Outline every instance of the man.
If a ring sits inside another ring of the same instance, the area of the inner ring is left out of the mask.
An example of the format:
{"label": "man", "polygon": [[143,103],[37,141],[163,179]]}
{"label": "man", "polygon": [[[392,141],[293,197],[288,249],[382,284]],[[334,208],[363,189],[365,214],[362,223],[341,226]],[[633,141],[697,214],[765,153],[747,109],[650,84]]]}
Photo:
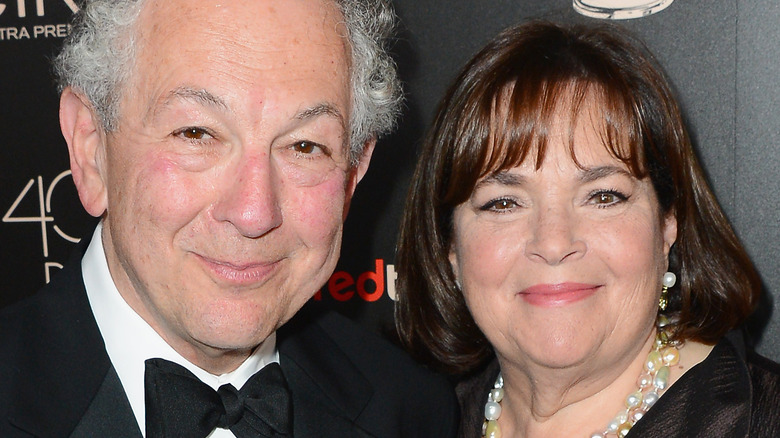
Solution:
{"label": "man", "polygon": [[381,48],[393,16],[382,2],[365,0],[139,0],[91,0],[77,16],[72,33],[56,63],[62,86],[60,113],[62,131],[69,148],[73,179],[85,210],[102,219],[91,240],[61,274],[38,295],[0,315],[0,437],[33,436],[135,437],[352,436],[452,436],[456,406],[447,383],[421,370],[394,349],[356,330],[338,316],[295,313],[326,281],[337,261],[343,224],[353,192],[367,168],[377,135],[391,127],[398,106],[399,94],[393,66]]}

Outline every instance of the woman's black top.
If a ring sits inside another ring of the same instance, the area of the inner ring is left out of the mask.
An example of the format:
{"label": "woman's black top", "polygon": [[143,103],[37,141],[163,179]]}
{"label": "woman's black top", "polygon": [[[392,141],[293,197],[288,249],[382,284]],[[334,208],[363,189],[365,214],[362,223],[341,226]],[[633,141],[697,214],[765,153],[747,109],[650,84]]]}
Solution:
{"label": "woman's black top", "polygon": [[[689,370],[674,384],[630,431],[627,438],[658,438],[681,437],[732,438],[739,437],[762,438],[780,438],[780,365],[746,348],[741,332],[732,331],[717,344],[706,359]],[[498,374],[498,364],[495,359],[480,371],[459,382],[456,389],[461,409],[460,438],[480,438],[487,395]],[[588,436],[589,431],[583,431],[583,436]]]}

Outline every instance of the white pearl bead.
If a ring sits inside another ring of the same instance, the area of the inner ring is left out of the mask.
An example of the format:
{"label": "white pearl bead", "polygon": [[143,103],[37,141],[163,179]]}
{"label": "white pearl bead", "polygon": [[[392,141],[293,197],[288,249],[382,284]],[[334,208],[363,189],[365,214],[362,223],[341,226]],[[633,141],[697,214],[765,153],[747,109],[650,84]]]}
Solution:
{"label": "white pearl bead", "polygon": [[676,283],[676,276],[674,273],[670,272],[666,272],[663,277],[662,282],[663,286],[669,288],[673,287]]}
{"label": "white pearl bead", "polygon": [[492,389],[489,395],[492,401],[499,403],[501,402],[504,396],[504,389],[502,388],[495,388],[493,389]]}
{"label": "white pearl bead", "polygon": [[643,404],[648,408],[652,407],[657,401],[660,397],[658,393],[654,391],[651,391],[644,395],[644,397]]}
{"label": "white pearl bead", "polygon": [[644,367],[646,371],[651,373],[658,370],[663,364],[663,360],[661,354],[657,351],[654,350],[649,353],[646,359]]}
{"label": "white pearl bead", "polygon": [[634,408],[639,406],[642,402],[642,393],[638,391],[636,391],[628,396],[626,399],[626,407],[629,408]]}
{"label": "white pearl bead", "polygon": [[668,366],[661,366],[654,378],[653,385],[660,390],[664,390],[667,386],[670,375],[670,370]]}
{"label": "white pearl bead", "polygon": [[640,389],[644,389],[648,387],[652,384],[652,376],[649,372],[644,372],[638,377],[637,384]]}
{"label": "white pearl bead", "polygon": [[679,353],[678,349],[673,346],[669,346],[661,352],[664,364],[669,366],[673,366],[679,363]]}
{"label": "white pearl bead", "polygon": [[643,416],[644,415],[644,411],[640,409],[631,412],[629,418],[632,424],[634,424],[640,420]]}
{"label": "white pearl bead", "polygon": [[488,401],[485,406],[485,418],[488,420],[497,420],[501,414],[501,407],[497,402]]}

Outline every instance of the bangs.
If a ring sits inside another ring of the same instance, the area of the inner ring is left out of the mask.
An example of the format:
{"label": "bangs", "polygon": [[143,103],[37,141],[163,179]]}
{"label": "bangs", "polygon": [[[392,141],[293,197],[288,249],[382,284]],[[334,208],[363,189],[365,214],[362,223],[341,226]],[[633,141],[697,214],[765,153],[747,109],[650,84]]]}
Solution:
{"label": "bangs", "polygon": [[558,80],[535,81],[531,78],[520,77],[496,87],[489,94],[473,95],[475,112],[463,112],[458,131],[466,134],[455,139],[451,178],[445,202],[455,206],[467,200],[478,181],[490,175],[517,167],[531,159],[536,170],[542,166],[551,139],[558,129],[567,129],[565,136],[570,157],[578,167],[582,167],[576,156],[575,129],[579,123],[591,123],[609,154],[625,164],[632,176],[642,180],[648,173],[644,165],[642,125],[641,120],[635,113],[628,90],[621,90],[587,79],[562,78]]}

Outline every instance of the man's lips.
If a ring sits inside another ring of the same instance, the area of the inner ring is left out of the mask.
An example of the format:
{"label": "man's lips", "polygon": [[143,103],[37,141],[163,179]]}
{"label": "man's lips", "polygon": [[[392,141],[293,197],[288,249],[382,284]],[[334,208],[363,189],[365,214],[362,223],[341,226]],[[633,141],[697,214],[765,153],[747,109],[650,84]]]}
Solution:
{"label": "man's lips", "polygon": [[529,304],[546,307],[552,307],[561,306],[582,300],[594,294],[601,286],[596,284],[590,284],[566,282],[567,283],[547,284],[538,284],[525,289],[517,294]]}
{"label": "man's lips", "polygon": [[224,282],[240,286],[246,286],[264,282],[277,268],[279,261],[265,262],[256,262],[242,263],[231,262],[213,259],[202,255],[195,255],[212,275],[218,279]]}

